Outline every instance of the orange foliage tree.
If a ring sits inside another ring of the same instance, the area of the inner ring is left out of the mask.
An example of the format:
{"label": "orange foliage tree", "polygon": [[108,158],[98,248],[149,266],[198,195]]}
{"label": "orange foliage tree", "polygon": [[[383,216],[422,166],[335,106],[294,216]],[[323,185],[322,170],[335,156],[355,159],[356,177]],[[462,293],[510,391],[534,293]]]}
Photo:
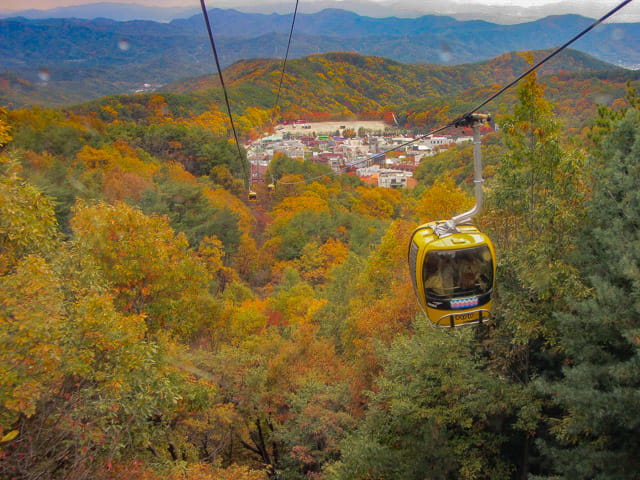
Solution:
{"label": "orange foliage tree", "polygon": [[414,225],[406,221],[396,220],[391,224],[380,244],[367,261],[366,267],[353,286],[359,293],[350,303],[350,311],[347,318],[347,325],[341,341],[346,353],[354,362],[359,373],[356,377],[359,392],[370,388],[373,380],[380,367],[380,360],[377,353],[379,343],[388,345],[397,335],[407,330],[418,311],[418,307],[410,280],[407,268],[407,242]]}
{"label": "orange foliage tree", "polygon": [[76,161],[85,167],[86,173],[82,176],[86,178],[98,171],[101,175],[102,181],[102,189],[106,198],[111,201],[131,199],[139,202],[143,192],[153,184],[153,176],[160,166],[141,160],[135,150],[124,141],[118,140],[111,145],[97,149],[86,144],[76,156]]}

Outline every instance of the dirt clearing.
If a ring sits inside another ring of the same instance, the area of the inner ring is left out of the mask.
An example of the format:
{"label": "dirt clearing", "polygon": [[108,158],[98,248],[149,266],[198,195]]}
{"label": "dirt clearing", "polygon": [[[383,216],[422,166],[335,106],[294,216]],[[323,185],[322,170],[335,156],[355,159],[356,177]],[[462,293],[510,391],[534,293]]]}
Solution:
{"label": "dirt clearing", "polygon": [[357,133],[361,127],[374,133],[383,132],[388,125],[381,121],[356,121],[346,120],[344,121],[316,122],[308,122],[307,125],[310,125],[310,128],[303,128],[303,124],[292,125],[278,125],[276,132],[283,133],[287,132],[297,136],[304,135],[309,135],[315,132],[315,135],[329,134],[333,135],[336,131],[346,129],[353,129]]}

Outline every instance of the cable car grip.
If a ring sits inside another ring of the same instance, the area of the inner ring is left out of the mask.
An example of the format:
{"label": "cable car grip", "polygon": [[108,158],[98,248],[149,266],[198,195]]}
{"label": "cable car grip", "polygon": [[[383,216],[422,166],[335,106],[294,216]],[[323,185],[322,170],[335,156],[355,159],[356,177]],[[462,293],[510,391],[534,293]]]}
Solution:
{"label": "cable car grip", "polygon": [[492,122],[492,118],[490,114],[471,113],[463,116],[453,122],[454,126],[459,127],[473,127],[473,133],[474,178],[475,194],[476,203],[471,210],[458,215],[447,221],[436,226],[434,230],[439,239],[459,232],[457,226],[467,222],[481,211],[483,202],[482,185],[484,181],[482,177],[481,144],[480,127],[483,123]]}

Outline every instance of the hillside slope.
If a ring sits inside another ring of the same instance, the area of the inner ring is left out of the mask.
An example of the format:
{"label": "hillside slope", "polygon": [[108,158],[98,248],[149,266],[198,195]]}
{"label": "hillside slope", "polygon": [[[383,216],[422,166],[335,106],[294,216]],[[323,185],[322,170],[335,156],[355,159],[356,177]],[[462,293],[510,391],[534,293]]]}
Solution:
{"label": "hillside slope", "polygon": [[[362,117],[381,116],[383,110],[395,110],[398,118],[409,126],[431,126],[421,120],[411,120],[417,111],[447,110],[452,115],[463,113],[501,86],[511,81],[530,66],[525,54],[512,52],[487,61],[455,66],[431,66],[409,65],[378,57],[367,57],[352,53],[337,52],[323,55],[316,55],[288,61],[280,95],[279,105],[282,112],[294,112],[294,116],[317,118],[320,112],[337,118],[355,115]],[[624,96],[626,82],[639,80],[640,74],[612,66],[577,51],[567,50],[546,63],[538,72],[548,86],[550,96],[554,102],[563,105],[563,113],[570,122],[583,118],[599,103],[609,103]],[[233,109],[241,111],[250,105],[268,109],[274,106],[281,75],[282,63],[276,60],[255,59],[237,62],[223,71]],[[208,75],[170,84],[163,91],[175,94],[192,94],[222,105],[222,95],[217,75]],[[531,56],[535,62],[547,55],[549,51],[531,52]],[[507,94],[501,101],[511,102],[511,97]],[[487,108],[496,109],[499,105],[492,105]],[[578,105],[578,98],[584,103]]]}

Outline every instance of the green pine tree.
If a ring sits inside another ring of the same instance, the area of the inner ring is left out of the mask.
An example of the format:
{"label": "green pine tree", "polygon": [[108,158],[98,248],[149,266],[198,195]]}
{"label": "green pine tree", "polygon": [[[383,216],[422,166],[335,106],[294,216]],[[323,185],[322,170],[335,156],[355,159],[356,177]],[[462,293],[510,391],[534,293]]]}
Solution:
{"label": "green pine tree", "polygon": [[636,479],[640,470],[638,447],[640,432],[640,232],[640,190],[640,112],[631,108],[620,121],[614,122],[612,131],[603,138],[599,151],[603,155],[592,162],[600,167],[594,176],[593,194],[588,206],[588,219],[582,239],[580,253],[581,268],[592,292],[590,298],[577,303],[572,312],[559,315],[562,347],[568,358],[561,381],[541,384],[562,410],[562,415],[555,419],[553,430],[556,442],[547,442],[544,446],[553,462],[554,478],[573,479]]}
{"label": "green pine tree", "polygon": [[416,333],[411,336],[399,336],[385,353],[384,372],[376,381],[375,391],[369,393],[370,401],[367,414],[356,430],[342,442],[342,460],[327,469],[327,477],[331,479],[371,479],[408,480],[465,478],[470,479],[509,479],[512,468],[500,451],[508,447],[507,438],[502,432],[502,423],[511,410],[514,399],[504,387],[502,380],[483,370],[481,360],[472,353],[474,341],[472,330],[459,330],[450,334],[436,330],[420,321],[415,322]]}
{"label": "green pine tree", "polygon": [[567,261],[575,248],[576,232],[582,217],[584,189],[580,181],[581,157],[563,146],[560,127],[554,115],[552,106],[544,97],[544,87],[537,82],[535,74],[530,74],[517,88],[518,103],[512,114],[504,117],[500,123],[505,153],[490,191],[488,202],[489,233],[495,242],[498,260],[497,287],[498,296],[494,308],[494,324],[486,339],[487,355],[495,372],[505,379],[519,400],[518,413],[512,424],[511,449],[505,452],[519,468],[518,478],[527,478],[528,474],[543,471],[539,455],[532,440],[545,432],[543,417],[544,398],[537,392],[530,380],[540,375],[553,376],[559,371],[561,358],[557,350],[557,324],[554,313],[567,310],[566,296],[581,296],[584,290],[577,272]]}

